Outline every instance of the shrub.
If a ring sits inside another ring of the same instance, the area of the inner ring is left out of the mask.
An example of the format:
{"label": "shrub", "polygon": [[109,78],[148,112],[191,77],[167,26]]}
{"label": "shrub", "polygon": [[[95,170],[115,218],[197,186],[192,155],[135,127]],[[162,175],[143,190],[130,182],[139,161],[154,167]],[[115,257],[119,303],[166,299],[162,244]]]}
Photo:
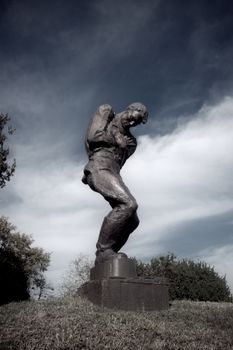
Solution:
{"label": "shrub", "polygon": [[227,285],[226,278],[221,276],[210,266],[204,262],[200,261],[196,262],[189,259],[184,259],[178,260],[174,254],[169,254],[165,256],[155,257],[151,259],[150,263],[145,263],[136,260],[136,263],[138,276],[142,276],[146,278],[163,277],[168,278],[169,282],[169,292],[171,300],[178,299],[186,299],[204,301],[223,301],[227,302],[232,301],[232,297],[229,286]]}
{"label": "shrub", "polygon": [[5,217],[0,217],[0,286],[1,284],[0,293],[0,305],[6,303],[13,301],[25,300],[29,299],[30,295],[29,291],[31,287],[43,288],[45,279],[43,272],[46,271],[50,261],[50,254],[44,252],[42,248],[32,247],[33,239],[28,235],[17,232],[16,227],[9,222]]}
{"label": "shrub", "polygon": [[77,290],[81,285],[89,280],[90,274],[90,270],[93,265],[93,263],[87,255],[81,253],[70,263],[69,268],[63,278],[63,280],[59,287],[59,291],[60,295],[65,296],[75,296],[77,292]]}

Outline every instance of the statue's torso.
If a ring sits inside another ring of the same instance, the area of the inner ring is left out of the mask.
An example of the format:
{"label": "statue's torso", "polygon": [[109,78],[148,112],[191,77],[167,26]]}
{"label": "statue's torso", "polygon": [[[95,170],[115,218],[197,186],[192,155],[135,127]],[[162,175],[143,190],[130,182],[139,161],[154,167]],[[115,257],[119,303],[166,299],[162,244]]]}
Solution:
{"label": "statue's torso", "polygon": [[[127,159],[133,154],[136,148],[137,144],[135,137],[127,130],[123,128],[120,122],[120,117],[116,116],[107,126],[106,130],[102,131],[97,130],[94,136],[86,142],[86,147],[89,159],[89,163],[86,165],[85,169],[92,172],[92,169],[104,170],[111,170],[115,172],[119,172],[121,168],[124,164]],[[118,145],[116,139],[114,135],[118,135],[124,139],[125,143],[124,147]]]}

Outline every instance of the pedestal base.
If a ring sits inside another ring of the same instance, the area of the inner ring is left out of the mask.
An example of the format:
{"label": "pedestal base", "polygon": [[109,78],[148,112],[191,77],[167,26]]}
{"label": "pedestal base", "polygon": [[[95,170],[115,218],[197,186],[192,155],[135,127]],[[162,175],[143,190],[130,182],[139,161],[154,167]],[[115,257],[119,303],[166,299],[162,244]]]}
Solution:
{"label": "pedestal base", "polygon": [[85,297],[92,302],[100,306],[120,310],[147,311],[167,309],[169,306],[168,285],[167,280],[162,278],[148,279],[137,278],[136,271],[136,266],[134,261],[125,257],[119,256],[106,261],[92,268],[90,274],[90,281],[82,285],[78,290],[78,294]]}
{"label": "pedestal base", "polygon": [[92,280],[82,285],[79,289],[79,295],[84,296],[93,303],[103,307],[119,310],[147,311],[167,309],[169,307],[168,288],[167,284],[160,279],[147,280],[138,278],[134,279],[108,278],[110,279]]}
{"label": "pedestal base", "polygon": [[79,289],[78,294],[85,297],[92,302],[100,306],[118,310],[147,311],[167,309],[169,307],[168,288],[167,284],[160,279],[147,280],[138,278],[134,279],[108,278],[110,279],[92,280],[82,285]]}

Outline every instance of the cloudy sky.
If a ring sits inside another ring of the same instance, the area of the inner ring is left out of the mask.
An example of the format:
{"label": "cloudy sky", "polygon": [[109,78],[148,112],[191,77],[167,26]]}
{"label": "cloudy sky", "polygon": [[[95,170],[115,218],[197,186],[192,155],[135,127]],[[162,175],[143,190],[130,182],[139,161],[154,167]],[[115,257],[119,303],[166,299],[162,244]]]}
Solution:
{"label": "cloudy sky", "polygon": [[0,193],[0,214],[5,215],[22,232],[32,234],[36,245],[52,253],[48,279],[56,286],[71,260],[81,253],[94,257],[95,245],[102,219],[109,210],[108,203],[81,182],[82,170],[87,160],[83,144],[84,137],[89,118],[101,103],[110,103],[117,113],[133,102],[140,101],[147,105],[150,115],[147,125],[139,126],[134,130],[138,140],[137,151],[122,169],[122,177],[139,203],[140,226],[130,238],[123,250],[129,255],[147,261],[153,256],[172,252],[181,258],[201,259],[213,265],[221,275],[225,275],[233,290],[233,184],[232,180],[233,166],[233,2],[225,0],[143,0],[32,1],[28,0],[0,0],[0,111],[10,114],[16,133],[9,138],[11,156],[17,160],[17,169],[14,177]]}

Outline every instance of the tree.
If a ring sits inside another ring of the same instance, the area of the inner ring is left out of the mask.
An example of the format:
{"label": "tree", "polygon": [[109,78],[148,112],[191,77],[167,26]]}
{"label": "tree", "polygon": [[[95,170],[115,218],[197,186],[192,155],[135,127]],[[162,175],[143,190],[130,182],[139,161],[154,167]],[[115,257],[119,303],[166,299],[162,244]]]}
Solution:
{"label": "tree", "polygon": [[218,275],[214,268],[202,261],[195,262],[189,259],[184,259],[178,260],[174,254],[169,254],[165,256],[155,257],[151,259],[150,263],[144,263],[136,260],[137,271],[138,275],[148,278],[161,277],[167,278],[169,282],[169,293],[171,299],[186,299],[204,301],[225,301],[227,302],[232,301],[232,297],[229,286],[227,285],[226,278]]}
{"label": "tree", "polygon": [[47,270],[50,260],[50,254],[45,252],[42,248],[32,247],[33,239],[28,235],[17,232],[16,227],[9,222],[6,217],[0,217],[0,286],[1,284],[0,293],[0,304],[6,303],[12,301],[27,300],[30,296],[30,288],[34,287],[41,288],[45,283],[45,278],[43,273]]}
{"label": "tree", "polygon": [[44,275],[42,279],[39,275],[39,277],[36,281],[36,282],[31,289],[31,298],[36,300],[45,299],[51,298],[54,297],[54,290],[53,286],[49,283],[48,283],[44,277]]}
{"label": "tree", "polygon": [[89,257],[88,256],[83,254],[79,254],[76,259],[74,259],[71,263],[69,267],[69,269],[64,278],[60,286],[60,294],[64,296],[73,296],[77,293],[77,289],[84,283],[88,281],[90,276],[90,270],[93,265],[93,261],[89,259]]}
{"label": "tree", "polygon": [[[5,128],[6,124],[10,121],[10,117],[6,113],[5,115],[1,113],[0,116],[0,188],[3,188],[6,184],[6,182],[10,180],[11,176],[15,173],[16,163],[15,159],[11,165],[8,163],[9,149],[10,148],[5,147],[6,145],[7,138],[6,133],[4,133]],[[12,134],[14,130],[10,127],[8,127],[8,134]]]}

